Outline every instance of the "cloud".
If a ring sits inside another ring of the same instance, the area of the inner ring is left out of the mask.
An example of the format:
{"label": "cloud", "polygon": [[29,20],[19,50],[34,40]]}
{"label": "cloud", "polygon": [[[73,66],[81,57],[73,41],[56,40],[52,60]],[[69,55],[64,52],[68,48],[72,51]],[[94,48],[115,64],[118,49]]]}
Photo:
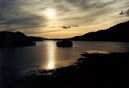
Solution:
{"label": "cloud", "polygon": [[124,15],[129,16],[129,9],[125,11],[122,11],[118,14],[120,15]]}
{"label": "cloud", "polygon": [[[114,12],[115,14],[118,8],[119,10],[119,0],[61,0],[60,3],[56,2],[58,0],[55,0],[56,4],[56,8],[58,9],[58,15],[57,13],[58,17],[59,15],[58,20],[63,22],[64,24],[62,25],[70,25],[79,24],[77,25],[83,24],[87,24],[85,25],[91,24],[96,21],[97,22],[101,19],[102,21],[102,18],[108,19],[108,14],[110,18],[112,14],[114,17]],[[121,3],[123,4],[123,0]],[[106,16],[107,18],[104,17]],[[118,7],[115,7],[116,6]]]}
{"label": "cloud", "polygon": [[120,15],[124,15],[125,13],[126,12],[122,11],[118,14]]}
{"label": "cloud", "polygon": [[[93,25],[99,23],[107,22],[109,20],[113,20],[111,21],[115,22],[117,16],[121,17],[118,19],[127,19],[123,17],[125,17],[129,16],[129,10],[124,11],[119,14],[124,16],[119,16],[118,13],[124,9],[128,8],[128,5],[129,1],[127,0],[0,0],[0,30],[15,31],[20,30],[30,34],[33,33],[40,33],[37,31],[42,30],[42,32],[46,32],[47,29],[47,33],[57,31],[52,29],[53,28],[55,28],[60,27],[60,28],[73,30],[74,28],[71,29],[71,27],[78,27],[78,28],[82,26]],[[48,18],[44,12],[46,8],[50,8],[54,9],[55,13],[56,13],[55,18],[51,19],[48,19]]]}
{"label": "cloud", "polygon": [[[31,10],[25,10],[24,7],[28,5],[33,3],[33,5],[37,3],[35,2],[30,1],[14,0],[0,0],[0,13],[1,11],[0,16],[0,28],[4,29],[5,31],[14,31],[19,29],[24,28],[23,30],[28,30],[28,28],[30,28],[29,30],[31,31],[31,28],[45,27],[47,24],[46,25],[47,19],[43,16],[41,16],[35,13],[30,12],[34,10],[30,8],[29,9]],[[28,7],[30,7],[29,5]],[[4,28],[3,27],[4,24]]]}
{"label": "cloud", "polygon": [[68,29],[72,27],[80,27],[77,25],[72,25],[70,26],[62,26],[63,29]]}
{"label": "cloud", "polygon": [[72,27],[79,27],[79,25],[72,25]]}
{"label": "cloud", "polygon": [[129,8],[126,12],[127,16],[129,16]]}
{"label": "cloud", "polygon": [[72,27],[69,26],[62,26],[63,29],[68,29]]}
{"label": "cloud", "polygon": [[17,25],[25,27],[23,26],[29,26],[40,25],[41,24],[41,20],[45,20],[44,21],[46,20],[42,18],[42,17],[34,15],[30,15],[28,16],[19,18],[15,18],[7,20],[1,23],[1,24],[6,25]]}
{"label": "cloud", "polygon": [[76,8],[76,6],[81,8],[81,9],[85,10],[93,8],[101,8],[114,3],[118,1],[119,0],[65,0],[68,2],[67,5],[68,3],[75,6]]}

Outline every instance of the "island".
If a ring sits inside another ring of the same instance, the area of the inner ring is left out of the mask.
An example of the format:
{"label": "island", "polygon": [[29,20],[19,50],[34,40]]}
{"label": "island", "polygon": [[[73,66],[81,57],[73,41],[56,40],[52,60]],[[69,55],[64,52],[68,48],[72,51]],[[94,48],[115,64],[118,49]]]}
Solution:
{"label": "island", "polygon": [[61,40],[56,43],[57,47],[72,47],[73,45],[72,41],[68,40]]}

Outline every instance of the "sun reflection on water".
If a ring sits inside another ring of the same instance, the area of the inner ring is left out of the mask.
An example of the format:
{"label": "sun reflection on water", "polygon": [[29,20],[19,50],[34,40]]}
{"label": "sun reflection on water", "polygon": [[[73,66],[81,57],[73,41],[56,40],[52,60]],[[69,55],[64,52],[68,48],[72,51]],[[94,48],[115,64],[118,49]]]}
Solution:
{"label": "sun reflection on water", "polygon": [[54,69],[54,62],[52,61],[51,60],[48,64],[47,68],[50,69]]}
{"label": "sun reflection on water", "polygon": [[54,42],[50,41],[49,44],[49,46],[47,52],[48,60],[47,69],[54,69],[55,67],[55,46]]}

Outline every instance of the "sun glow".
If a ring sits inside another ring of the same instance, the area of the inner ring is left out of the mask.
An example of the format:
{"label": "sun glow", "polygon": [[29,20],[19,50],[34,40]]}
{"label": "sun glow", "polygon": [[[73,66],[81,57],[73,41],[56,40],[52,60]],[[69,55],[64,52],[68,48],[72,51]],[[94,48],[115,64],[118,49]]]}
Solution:
{"label": "sun glow", "polygon": [[46,16],[50,19],[53,19],[54,18],[56,13],[54,9],[48,8],[50,9],[46,9],[45,12]]}

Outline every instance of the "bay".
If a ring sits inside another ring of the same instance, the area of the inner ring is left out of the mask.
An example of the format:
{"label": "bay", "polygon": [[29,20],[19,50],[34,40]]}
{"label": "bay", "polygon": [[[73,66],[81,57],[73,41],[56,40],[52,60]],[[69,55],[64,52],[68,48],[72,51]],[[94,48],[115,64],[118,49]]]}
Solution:
{"label": "bay", "polygon": [[57,41],[48,40],[46,40],[42,42],[37,42],[36,46],[15,47],[6,47],[0,48],[0,84],[1,82],[5,83],[10,82],[15,82],[16,80],[21,78],[22,76],[26,75],[26,73],[32,70],[39,69],[45,69],[49,70],[50,69],[54,69],[64,67],[73,64],[79,58],[81,53],[86,52],[129,52],[129,43],[119,42],[106,42],[82,41],[73,41],[73,47],[65,48],[55,46]]}

